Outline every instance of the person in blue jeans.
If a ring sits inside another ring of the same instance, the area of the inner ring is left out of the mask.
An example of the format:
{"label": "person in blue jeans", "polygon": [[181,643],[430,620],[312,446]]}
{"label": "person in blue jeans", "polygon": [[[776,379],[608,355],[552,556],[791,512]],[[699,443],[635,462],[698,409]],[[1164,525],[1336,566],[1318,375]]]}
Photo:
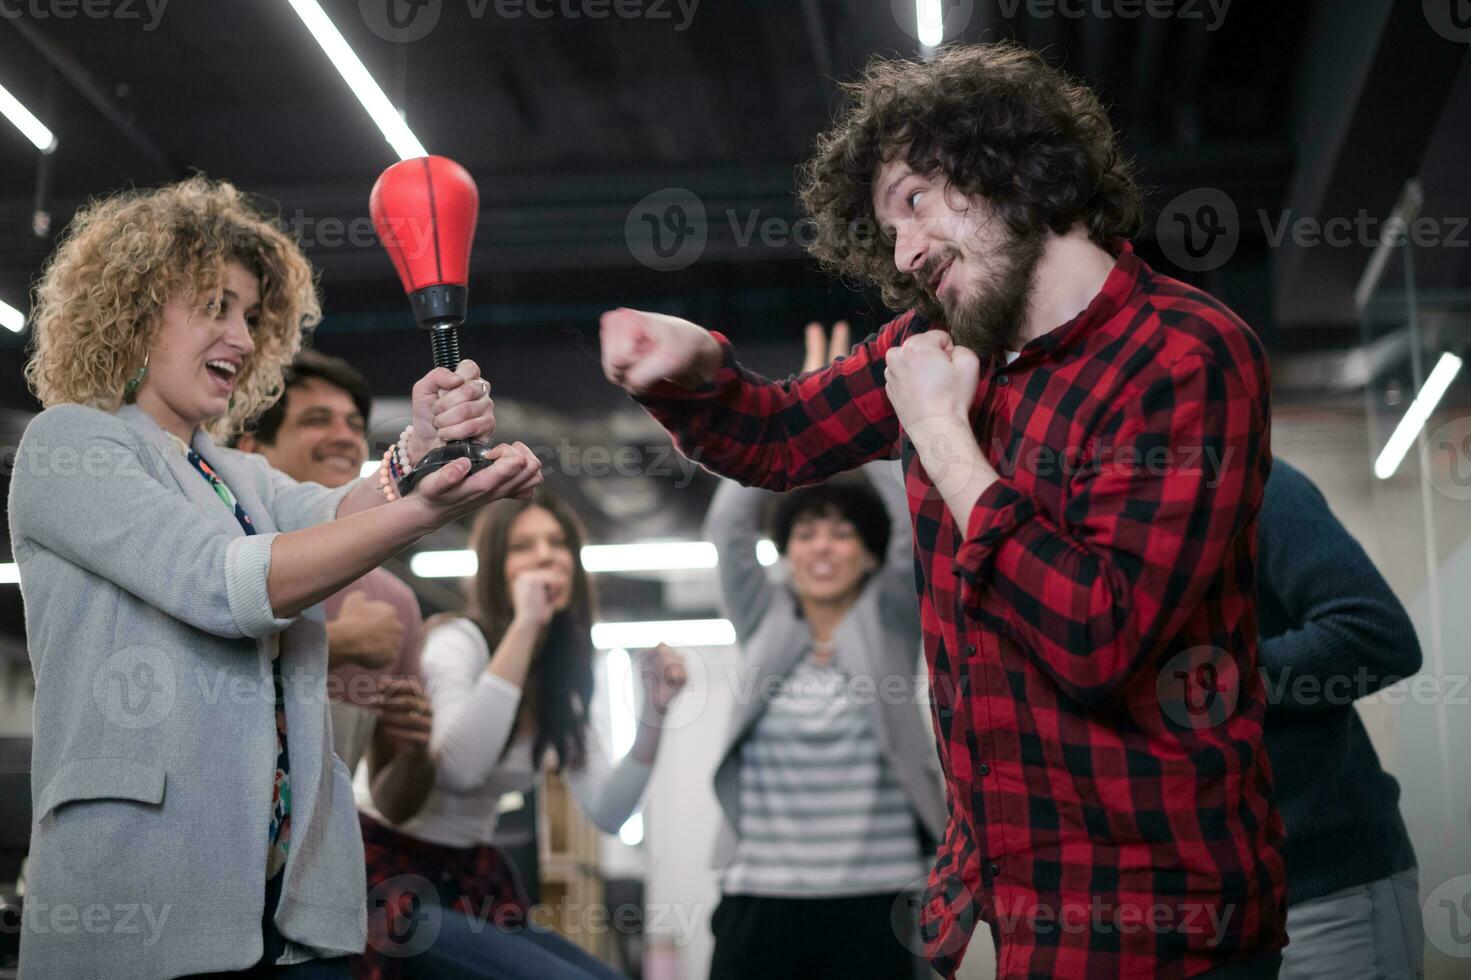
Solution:
{"label": "person in blue jeans", "polygon": [[625,980],[624,976],[557,933],[530,923],[514,930],[502,930],[492,923],[482,923],[462,914],[443,914],[435,941],[422,955],[404,959],[403,980],[510,980],[594,978],[601,980]]}

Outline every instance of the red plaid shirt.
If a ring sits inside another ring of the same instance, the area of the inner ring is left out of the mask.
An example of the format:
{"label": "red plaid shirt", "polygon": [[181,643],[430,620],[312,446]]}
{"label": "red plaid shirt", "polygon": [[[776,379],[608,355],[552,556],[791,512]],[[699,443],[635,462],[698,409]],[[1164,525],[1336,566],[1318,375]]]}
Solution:
{"label": "red plaid shirt", "polygon": [[1285,945],[1284,825],[1271,801],[1270,772],[1262,741],[1265,689],[1258,671],[1254,578],[1257,519],[1269,466],[1268,374],[1260,341],[1234,314],[1210,296],[1152,271],[1125,245],[1103,289],[1077,318],[1028,344],[1011,364],[984,370],[970,415],[975,438],[1001,478],[982,494],[965,524],[956,523],[899,425],[884,389],[884,353],[929,326],[913,312],[897,318],[827,368],[774,383],[739,366],[729,348],[714,381],[691,392],[664,383],[641,400],[688,455],[726,477],[776,490],[808,484],[901,449],[914,524],[917,580],[938,741],[951,815],[920,910],[928,957],[942,975],[953,976],[978,917],[991,924],[1001,977],[1181,977]]}

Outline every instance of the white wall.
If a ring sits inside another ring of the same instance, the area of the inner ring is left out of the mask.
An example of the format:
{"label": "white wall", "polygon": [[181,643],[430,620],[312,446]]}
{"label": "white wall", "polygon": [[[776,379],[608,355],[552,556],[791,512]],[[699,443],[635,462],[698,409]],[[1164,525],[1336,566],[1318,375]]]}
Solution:
{"label": "white wall", "polygon": [[708,921],[719,896],[710,858],[719,826],[719,811],[713,789],[713,775],[737,693],[728,680],[739,661],[736,647],[689,650],[689,680],[673,719],[680,727],[664,734],[645,809],[648,860],[646,934],[651,945],[667,949],[657,980],[697,980],[706,976],[713,943]]}

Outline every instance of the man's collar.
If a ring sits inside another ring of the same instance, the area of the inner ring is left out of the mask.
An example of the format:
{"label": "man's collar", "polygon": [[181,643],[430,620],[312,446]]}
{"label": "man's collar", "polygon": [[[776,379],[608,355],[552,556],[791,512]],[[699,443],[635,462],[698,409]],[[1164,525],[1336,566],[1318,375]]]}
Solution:
{"label": "man's collar", "polygon": [[1130,243],[1124,240],[1116,240],[1111,250],[1116,253],[1116,261],[1100,290],[1085,308],[1070,320],[1022,346],[1020,361],[1053,356],[1078,343],[1094,329],[1116,315],[1136,289],[1146,268],[1135,254]]}

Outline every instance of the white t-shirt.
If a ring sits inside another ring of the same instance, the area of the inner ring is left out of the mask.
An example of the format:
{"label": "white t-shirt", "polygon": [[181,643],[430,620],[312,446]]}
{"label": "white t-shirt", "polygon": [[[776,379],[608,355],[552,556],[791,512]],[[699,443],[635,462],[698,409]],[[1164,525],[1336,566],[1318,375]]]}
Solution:
{"label": "white t-shirt", "polygon": [[[420,667],[434,712],[430,744],[431,755],[436,761],[436,782],[420,812],[395,830],[427,841],[451,847],[471,847],[490,842],[497,823],[500,796],[509,792],[523,792],[537,783],[542,769],[532,761],[532,738],[526,735],[515,737],[508,752],[501,753],[510,738],[522,692],[518,686],[485,671],[491,655],[482,633],[469,619],[458,618],[439,624],[425,636]],[[581,769],[565,768],[562,773],[587,816],[604,832],[616,833],[636,808],[652,770],[628,754],[614,766],[594,725],[587,729],[585,761]],[[359,784],[356,803],[363,812],[388,825]]]}

